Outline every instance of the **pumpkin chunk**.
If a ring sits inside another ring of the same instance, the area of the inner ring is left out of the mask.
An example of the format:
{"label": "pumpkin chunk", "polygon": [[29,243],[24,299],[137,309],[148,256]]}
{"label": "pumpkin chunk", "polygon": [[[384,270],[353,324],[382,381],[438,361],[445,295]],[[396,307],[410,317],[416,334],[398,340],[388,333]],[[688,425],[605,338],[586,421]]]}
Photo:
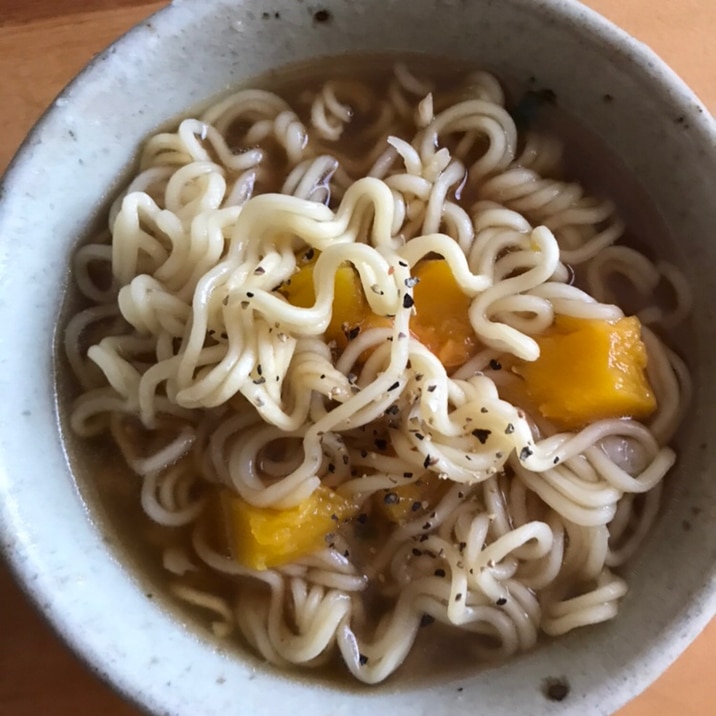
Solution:
{"label": "pumpkin chunk", "polygon": [[242,565],[257,570],[264,570],[292,562],[325,546],[327,535],[337,530],[341,523],[357,513],[357,506],[327,487],[319,486],[308,499],[295,507],[283,510],[257,507],[228,491],[222,491],[222,504],[232,556]]}
{"label": "pumpkin chunk", "polygon": [[624,417],[645,418],[656,409],[656,400],[645,374],[647,355],[645,346],[641,339],[641,325],[636,317],[627,317],[614,322],[557,316],[552,330],[546,335],[536,338],[540,348],[540,356],[535,362],[518,362],[513,370],[524,378],[526,394],[537,406],[542,415],[563,429],[574,429],[598,420]]}
{"label": "pumpkin chunk", "polygon": [[477,352],[479,343],[469,319],[469,310],[472,299],[463,293],[456,281],[448,263],[442,259],[421,261],[414,269],[414,275],[421,280],[414,288],[415,313],[410,322],[411,331],[442,363],[448,369],[459,367]]}
{"label": "pumpkin chunk", "polygon": [[[479,344],[470,322],[468,313],[471,299],[462,293],[445,259],[421,261],[414,269],[414,274],[419,280],[413,293],[415,311],[410,322],[411,334],[436,355],[446,368],[451,369],[460,366],[477,351]],[[341,349],[345,348],[353,331],[357,332],[391,325],[391,319],[373,314],[365,297],[358,273],[348,264],[337,269],[334,281],[334,297],[331,320],[325,334],[327,341],[334,341]],[[303,307],[314,306],[313,268],[315,261],[301,267],[280,291],[292,305]]]}
{"label": "pumpkin chunk", "polygon": [[[342,265],[337,268],[334,280],[334,295],[331,320],[324,335],[328,341],[335,340],[340,347],[345,348],[348,341],[346,333],[356,327],[361,327],[371,312],[364,295],[358,274],[351,265]],[[316,299],[313,282],[314,261],[301,267],[281,289],[281,292],[292,305],[305,308],[313,307]]]}

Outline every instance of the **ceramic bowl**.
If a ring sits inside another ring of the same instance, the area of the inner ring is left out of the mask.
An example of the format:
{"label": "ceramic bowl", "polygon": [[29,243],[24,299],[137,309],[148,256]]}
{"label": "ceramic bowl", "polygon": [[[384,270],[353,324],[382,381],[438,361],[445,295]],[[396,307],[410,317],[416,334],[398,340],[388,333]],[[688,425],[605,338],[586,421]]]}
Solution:
{"label": "ceramic bowl", "polygon": [[[716,411],[713,347],[716,341],[711,282],[716,265],[714,178],[716,174],[716,132],[710,116],[691,92],[647,49],[576,2],[564,0],[335,0],[324,5],[298,0],[177,0],[99,56],[62,94],[30,135],[8,172],[0,192],[0,504],[2,546],[24,586],[69,643],[102,676],[143,707],[158,714],[265,715],[291,711],[321,716],[372,714],[474,714],[600,714],[611,713],[643,689],[674,660],[714,614],[716,562],[716,483],[712,478],[716,442],[710,439]],[[684,346],[697,388],[660,519],[630,571],[631,590],[616,620],[556,640],[503,666],[420,684],[408,682],[348,690],[279,674],[253,658],[228,651],[146,595],[141,578],[128,568],[116,535],[108,534],[88,509],[72,478],[59,430],[53,345],[72,250],[118,185],[144,137],[168,119],[247,78],[298,60],[350,52],[407,52],[416,50],[463,60],[526,83],[530,76],[556,92],[561,106],[602,139],[643,187],[664,221],[672,241],[656,248],[681,266],[694,290],[693,340]],[[546,699],[544,686],[554,677],[570,685],[562,702]]]}

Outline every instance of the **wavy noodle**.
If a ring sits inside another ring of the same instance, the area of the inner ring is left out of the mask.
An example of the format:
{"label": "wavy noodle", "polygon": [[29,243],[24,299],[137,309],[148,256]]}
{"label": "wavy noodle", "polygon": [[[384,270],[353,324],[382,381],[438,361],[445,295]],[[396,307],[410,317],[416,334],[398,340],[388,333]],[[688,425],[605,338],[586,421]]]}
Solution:
{"label": "wavy noodle", "polygon": [[[377,683],[398,669],[421,630],[434,621],[465,635],[478,658],[501,659],[534,646],[540,634],[557,635],[614,617],[628,585],[612,572],[635,554],[657,517],[662,484],[676,457],[669,445],[689,402],[688,368],[658,337],[689,314],[689,289],[676,268],[616,243],[624,228],[613,204],[562,178],[562,143],[547,133],[518,133],[500,82],[486,72],[473,73],[446,88],[400,64],[380,82],[335,78],[305,92],[295,108],[273,92],[251,89],[238,91],[145,143],[138,172],[110,210],[110,233],[79,249],[74,264],[76,283],[89,305],[72,317],[65,330],[65,351],[83,390],[74,403],[69,425],[81,437],[108,433],[139,481],[141,506],[151,522],[184,536],[179,546],[166,539],[161,558],[177,598],[211,615],[211,629],[224,637],[236,631],[269,662],[319,667],[340,653],[348,670],[362,682]],[[538,337],[560,316],[619,321],[620,281],[636,297],[658,410],[647,421],[602,419],[573,432],[560,431],[531,407],[511,403],[520,379],[499,364],[539,357]],[[255,508],[290,509],[310,497],[321,483],[357,505],[360,512],[319,550],[280,567],[259,571],[237,563],[215,531],[217,492],[228,489]],[[451,373],[410,330],[416,266],[442,256],[469,307],[469,321],[481,345],[474,355]],[[390,318],[338,346],[324,336],[333,319],[337,271],[351,265],[372,313]],[[418,487],[432,480],[441,490],[434,502],[417,500],[396,524],[378,516],[398,485]],[[315,298],[305,306],[291,305],[280,290],[310,261]],[[665,307],[654,302],[656,292],[666,295]]]}

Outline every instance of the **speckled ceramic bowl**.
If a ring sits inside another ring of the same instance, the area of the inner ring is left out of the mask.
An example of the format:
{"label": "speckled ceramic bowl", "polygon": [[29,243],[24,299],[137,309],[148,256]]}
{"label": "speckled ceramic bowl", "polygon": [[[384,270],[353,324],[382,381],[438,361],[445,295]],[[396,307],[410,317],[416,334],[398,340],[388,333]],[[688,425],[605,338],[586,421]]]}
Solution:
{"label": "speckled ceramic bowl", "polygon": [[[2,546],[28,591],[72,646],[98,671],[129,697],[155,713],[213,716],[300,713],[322,716],[392,713],[396,716],[423,714],[607,714],[638,693],[675,659],[714,613],[716,561],[716,481],[712,479],[716,442],[709,438],[716,415],[716,383],[712,348],[716,341],[711,282],[716,263],[714,180],[716,173],[716,133],[710,116],[680,81],[650,51],[575,2],[535,0],[344,0],[320,5],[299,0],[175,0],[173,5],[143,24],[94,61],[55,103],[26,142],[7,175],[0,196],[0,508]],[[435,684],[387,686],[342,691],[279,675],[250,658],[228,653],[146,597],[139,581],[93,521],[73,482],[58,428],[52,343],[72,249],[129,164],[141,140],[157,125],[245,78],[295,60],[354,51],[417,51],[459,58],[523,81],[532,76],[558,93],[560,104],[598,134],[635,174],[660,212],[674,242],[659,248],[681,265],[695,291],[694,343],[687,348],[697,390],[662,516],[630,573],[631,590],[616,620],[557,640],[504,666]],[[569,683],[569,694],[559,703],[546,700],[545,683],[552,677]]]}

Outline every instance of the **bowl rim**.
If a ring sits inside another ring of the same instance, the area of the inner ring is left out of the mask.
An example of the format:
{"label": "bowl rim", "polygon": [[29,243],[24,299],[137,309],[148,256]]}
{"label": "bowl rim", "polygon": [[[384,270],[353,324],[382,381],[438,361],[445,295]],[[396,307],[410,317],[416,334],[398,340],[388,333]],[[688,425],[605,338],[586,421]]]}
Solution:
{"label": "bowl rim", "polygon": [[[0,546],[8,564],[23,589],[67,644],[97,675],[140,707],[164,713],[164,707],[148,683],[137,685],[136,672],[132,672],[121,662],[115,662],[109,669],[105,664],[106,638],[97,639],[86,627],[86,621],[81,614],[66,610],[64,601],[54,591],[54,580],[37,579],[46,562],[40,559],[32,535],[18,519],[11,500],[0,499]],[[608,48],[623,48],[626,43],[644,78],[672,92],[679,103],[706,110],[694,119],[692,129],[701,134],[701,141],[709,140],[716,147],[716,123],[698,98],[672,69],[649,48],[590,8],[575,0],[550,0],[547,4],[553,12],[582,27],[582,32]],[[124,34],[88,63],[47,108],[25,139],[9,164],[0,184],[0,236],[7,217],[13,213],[11,188],[15,177],[32,158],[31,148],[41,140],[59,109],[60,102],[86,83],[97,79],[98,69],[110,54],[129,52],[142,45],[148,21],[158,36],[170,31],[173,21],[184,18],[184,2],[177,1],[158,10]],[[638,670],[617,694],[605,693],[599,709],[618,708],[642,691],[673,663],[716,614],[716,582],[712,577],[691,600],[696,607],[687,624],[670,634],[666,646],[661,645],[657,655],[652,648]],[[298,694],[303,690],[303,683],[268,672],[268,682],[282,681],[283,686],[298,685]],[[0,461],[0,495],[5,499],[8,483],[4,465]],[[366,714],[374,708],[374,698],[365,698],[366,708],[359,711]],[[527,9],[529,0],[508,0],[514,5]],[[191,640],[208,642],[194,634],[184,634]],[[214,0],[216,6],[228,6],[228,0]],[[214,651],[220,658],[232,660],[231,653],[222,656],[219,650]],[[252,679],[253,667],[249,666],[245,674]],[[168,619],[173,622],[178,619],[172,614]]]}

